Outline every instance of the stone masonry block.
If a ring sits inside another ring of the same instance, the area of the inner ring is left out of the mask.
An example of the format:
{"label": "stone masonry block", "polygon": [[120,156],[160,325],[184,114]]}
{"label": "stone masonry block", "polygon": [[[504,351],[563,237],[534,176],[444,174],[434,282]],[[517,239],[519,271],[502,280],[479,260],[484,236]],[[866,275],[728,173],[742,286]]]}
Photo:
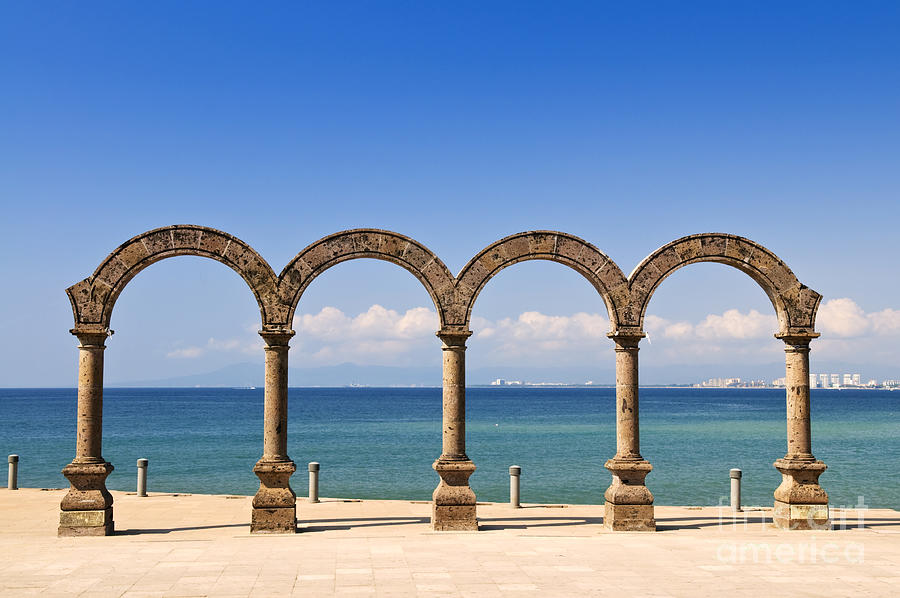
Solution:
{"label": "stone masonry block", "polygon": [[202,231],[200,238],[198,248],[215,255],[223,255],[230,239],[224,235],[209,231]]}
{"label": "stone masonry block", "polygon": [[186,249],[195,249],[199,247],[199,244],[201,231],[195,228],[175,228],[172,232],[173,245],[175,248]]}
{"label": "stone masonry block", "polygon": [[702,255],[709,256],[724,256],[726,251],[727,239],[720,235],[707,235],[700,238]]}
{"label": "stone masonry block", "polygon": [[606,529],[613,531],[656,531],[656,525],[653,505],[617,505],[606,501],[604,512],[603,524]]}
{"label": "stone masonry block", "polygon": [[124,246],[117,254],[117,256],[122,263],[129,269],[136,265],[149,256],[146,246],[142,242],[138,241]]}
{"label": "stone masonry block", "polygon": [[553,254],[556,246],[558,235],[555,233],[535,232],[528,236],[529,246],[528,250],[530,254]]}
{"label": "stone masonry block", "polygon": [[172,234],[171,229],[166,228],[148,234],[142,238],[142,240],[147,249],[149,254],[152,255],[166,251],[173,248],[172,241]]}

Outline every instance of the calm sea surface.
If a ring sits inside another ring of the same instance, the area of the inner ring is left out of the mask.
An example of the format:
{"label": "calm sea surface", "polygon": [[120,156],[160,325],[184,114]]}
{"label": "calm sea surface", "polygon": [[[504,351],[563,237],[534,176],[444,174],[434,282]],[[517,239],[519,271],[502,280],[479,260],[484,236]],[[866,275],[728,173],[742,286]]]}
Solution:
{"label": "calm sea surface", "polygon": [[[480,501],[508,501],[508,466],[514,463],[523,467],[522,496],[524,502],[601,503],[611,477],[602,464],[615,453],[614,390],[601,388],[470,388],[467,392],[467,452],[478,467],[470,482]],[[305,496],[307,461],[322,463],[320,495],[342,497],[428,500],[439,479],[430,466],[441,450],[441,389],[347,388],[291,388],[290,395],[289,453],[299,467],[291,485]],[[105,389],[103,456],[117,467],[108,480],[109,488],[134,491],[137,458],[150,459],[149,490],[252,495],[259,484],[251,469],[262,452],[263,389]],[[716,505],[729,494],[729,468],[742,468],[744,504],[769,505],[781,476],[770,464],[786,452],[784,390],[641,389],[641,452],[655,467],[646,480],[659,505]],[[820,479],[834,506],[855,505],[862,494],[868,506],[900,508],[900,477],[896,474],[900,449],[900,391],[813,390],[813,452],[830,467]],[[0,454],[20,454],[19,485],[25,487],[66,487],[60,470],[74,455],[76,393],[74,389],[0,389]]]}

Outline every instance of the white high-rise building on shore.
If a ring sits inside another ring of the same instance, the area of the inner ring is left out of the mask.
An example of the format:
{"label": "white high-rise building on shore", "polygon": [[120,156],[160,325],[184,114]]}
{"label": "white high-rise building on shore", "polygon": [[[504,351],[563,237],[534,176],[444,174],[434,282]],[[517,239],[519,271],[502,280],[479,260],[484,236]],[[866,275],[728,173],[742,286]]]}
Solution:
{"label": "white high-rise building on shore", "polygon": [[[857,373],[831,374],[821,373],[819,374],[810,374],[809,380],[810,388],[837,389],[842,388],[863,387],[861,374]],[[867,384],[867,386],[877,386],[877,384]]]}

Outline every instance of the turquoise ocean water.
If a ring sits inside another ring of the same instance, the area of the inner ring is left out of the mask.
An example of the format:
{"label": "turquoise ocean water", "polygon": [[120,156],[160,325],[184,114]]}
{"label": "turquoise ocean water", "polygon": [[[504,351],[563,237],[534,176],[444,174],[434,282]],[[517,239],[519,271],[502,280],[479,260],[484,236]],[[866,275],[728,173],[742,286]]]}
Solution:
{"label": "turquoise ocean water", "polygon": [[[430,467],[441,448],[441,390],[436,388],[291,388],[289,395],[289,453],[299,467],[291,482],[298,495],[305,495],[307,461],[322,463],[320,495],[338,497],[428,500],[439,479]],[[615,453],[614,390],[609,388],[468,388],[467,393],[467,452],[478,468],[470,481],[480,501],[508,501],[508,466],[514,463],[523,467],[522,494],[524,502],[601,503],[611,477],[602,464]],[[254,494],[259,482],[250,470],[262,451],[263,389],[157,389],[105,389],[103,456],[117,467],[107,482],[111,489],[134,491],[137,458],[150,458],[149,491],[231,494]],[[716,505],[729,494],[729,468],[742,468],[744,504],[770,505],[781,475],[770,464],[786,452],[785,391],[746,389],[641,389],[641,452],[655,467],[646,480],[659,505]],[[813,390],[812,397],[813,452],[830,467],[820,479],[834,506],[857,504],[859,494],[870,507],[900,508],[900,479],[895,472],[900,454],[900,391]],[[60,470],[74,455],[76,393],[74,389],[0,389],[0,454],[20,454],[19,485],[25,487],[66,487]]]}

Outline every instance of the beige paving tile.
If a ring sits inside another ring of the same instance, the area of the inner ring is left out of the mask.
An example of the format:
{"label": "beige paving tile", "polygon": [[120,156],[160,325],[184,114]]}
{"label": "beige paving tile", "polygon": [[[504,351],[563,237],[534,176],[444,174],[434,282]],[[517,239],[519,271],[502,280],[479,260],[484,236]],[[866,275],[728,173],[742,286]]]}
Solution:
{"label": "beige paving tile", "polygon": [[[161,533],[129,533],[107,538],[56,538],[56,514],[62,493],[27,490],[0,493],[0,594],[7,596],[167,596],[366,595],[389,596],[591,596],[636,595],[681,596],[726,595],[732,598],[765,594],[875,596],[890,595],[900,582],[900,512],[874,509],[866,515],[881,520],[878,526],[821,532],[786,532],[756,523],[745,525],[715,508],[657,507],[657,516],[665,530],[651,534],[606,532],[596,523],[558,526],[560,509],[531,508],[513,513],[504,505],[479,505],[479,512],[490,528],[477,533],[441,534],[430,532],[425,524],[408,525],[410,518],[428,517],[430,506],[400,501],[323,502],[316,505],[299,505],[309,533],[279,536],[251,536],[248,532],[249,498],[233,499],[211,496],[154,496],[144,499],[114,493],[118,529],[165,531]],[[602,506],[568,506],[565,515],[576,520],[600,517]],[[810,561],[813,546],[820,551],[827,543],[838,557],[835,562]],[[774,551],[780,546],[793,553],[789,559],[753,557],[752,549]],[[750,558],[730,558],[722,552],[730,547],[747,550]],[[848,545],[866,558],[852,562],[845,555]],[[702,521],[709,526],[679,528],[679,521]]]}

